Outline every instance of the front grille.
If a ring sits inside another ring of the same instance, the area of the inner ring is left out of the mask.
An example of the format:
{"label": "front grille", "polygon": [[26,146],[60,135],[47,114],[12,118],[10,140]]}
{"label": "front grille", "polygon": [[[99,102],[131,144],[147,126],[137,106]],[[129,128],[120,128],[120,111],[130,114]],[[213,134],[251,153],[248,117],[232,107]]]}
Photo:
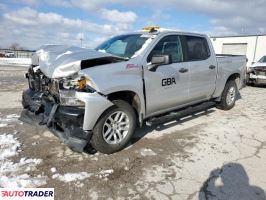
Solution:
{"label": "front grille", "polygon": [[262,66],[260,67],[255,67],[254,70],[256,73],[265,72],[266,74],[266,67]]}
{"label": "front grille", "polygon": [[37,92],[46,93],[59,96],[59,82],[58,80],[54,80],[47,77],[38,69],[39,70],[34,71],[34,66],[30,67],[26,76],[28,78],[29,84],[29,88]]}
{"label": "front grille", "polygon": [[26,75],[27,79],[28,77],[29,84],[29,88],[33,90],[38,92],[42,92],[44,90],[42,80],[42,74],[38,73],[35,73],[32,67],[30,69],[29,67],[28,73]]}
{"label": "front grille", "polygon": [[262,71],[255,70],[255,74],[258,75],[266,76],[266,72]]}
{"label": "front grille", "polygon": [[51,94],[58,95],[59,93],[59,82],[55,80],[50,80],[48,84],[48,90]]}

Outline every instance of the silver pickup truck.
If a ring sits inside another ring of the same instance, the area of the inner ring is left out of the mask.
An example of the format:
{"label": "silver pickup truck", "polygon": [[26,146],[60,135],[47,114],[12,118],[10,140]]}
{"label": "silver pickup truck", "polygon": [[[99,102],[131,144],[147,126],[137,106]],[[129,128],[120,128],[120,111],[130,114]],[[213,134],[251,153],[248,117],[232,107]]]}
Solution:
{"label": "silver pickup truck", "polygon": [[229,110],[234,106],[239,90],[242,86],[246,65],[246,56],[215,55],[210,39],[206,35],[173,31],[151,27],[141,31],[117,36],[108,40],[93,50],[67,46],[50,45],[41,47],[33,57],[33,64],[26,75],[29,83],[29,88],[23,92],[23,98],[22,102],[24,109],[20,118],[25,122],[36,122],[40,125],[48,127],[51,131],[74,150],[81,152],[87,147],[109,154],[116,152],[124,148],[129,142],[137,126],[143,126],[144,122],[149,125],[154,125],[179,118],[189,113],[215,105],[224,110]]}

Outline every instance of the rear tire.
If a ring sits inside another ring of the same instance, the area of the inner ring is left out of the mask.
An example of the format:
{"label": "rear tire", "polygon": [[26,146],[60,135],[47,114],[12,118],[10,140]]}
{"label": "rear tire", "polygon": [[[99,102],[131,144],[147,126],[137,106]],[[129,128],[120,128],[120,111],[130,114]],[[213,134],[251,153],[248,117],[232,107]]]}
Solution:
{"label": "rear tire", "polygon": [[111,154],[119,151],[125,147],[131,139],[136,127],[136,115],[134,110],[131,105],[124,101],[120,100],[114,100],[113,102],[115,105],[103,113],[93,129],[93,133],[91,141],[92,146],[99,152],[107,154]]}
{"label": "rear tire", "polygon": [[224,90],[222,94],[220,103],[216,106],[220,109],[225,110],[229,110],[233,108],[234,107],[238,92],[237,86],[234,80],[229,80],[226,84]]}

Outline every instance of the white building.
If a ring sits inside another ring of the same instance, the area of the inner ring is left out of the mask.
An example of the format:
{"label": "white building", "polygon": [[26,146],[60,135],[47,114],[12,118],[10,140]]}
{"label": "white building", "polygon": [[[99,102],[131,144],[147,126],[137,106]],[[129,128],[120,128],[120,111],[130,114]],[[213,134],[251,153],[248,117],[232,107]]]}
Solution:
{"label": "white building", "polygon": [[247,64],[248,66],[257,61],[263,56],[266,55],[266,35],[246,35],[244,36],[229,36],[211,37],[216,54],[225,54],[242,55],[246,55],[248,59],[248,63]]}

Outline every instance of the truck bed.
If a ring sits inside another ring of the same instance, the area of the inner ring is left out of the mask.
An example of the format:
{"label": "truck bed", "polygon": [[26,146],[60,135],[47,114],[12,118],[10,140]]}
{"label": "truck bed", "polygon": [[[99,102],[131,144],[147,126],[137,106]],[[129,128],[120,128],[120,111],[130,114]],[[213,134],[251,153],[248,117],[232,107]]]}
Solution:
{"label": "truck bed", "polygon": [[216,54],[216,58],[218,59],[222,59],[226,58],[233,59],[231,58],[236,59],[241,59],[241,60],[245,59],[246,61],[246,56],[244,55],[239,55],[225,54]]}
{"label": "truck bed", "polygon": [[239,89],[243,87],[243,86],[246,69],[246,56],[238,55],[218,54],[217,53],[216,57],[218,68],[216,86],[216,94],[221,94],[222,90],[223,92],[224,84],[225,84],[224,81],[227,80],[230,75],[235,74],[240,74],[240,79],[242,80],[237,81],[238,90]]}
{"label": "truck bed", "polygon": [[237,70],[242,71],[244,67],[245,68],[247,60],[246,61],[246,56],[238,55],[219,54],[218,54],[217,53],[216,57],[219,68],[224,68],[230,71],[232,70],[239,69]]}

